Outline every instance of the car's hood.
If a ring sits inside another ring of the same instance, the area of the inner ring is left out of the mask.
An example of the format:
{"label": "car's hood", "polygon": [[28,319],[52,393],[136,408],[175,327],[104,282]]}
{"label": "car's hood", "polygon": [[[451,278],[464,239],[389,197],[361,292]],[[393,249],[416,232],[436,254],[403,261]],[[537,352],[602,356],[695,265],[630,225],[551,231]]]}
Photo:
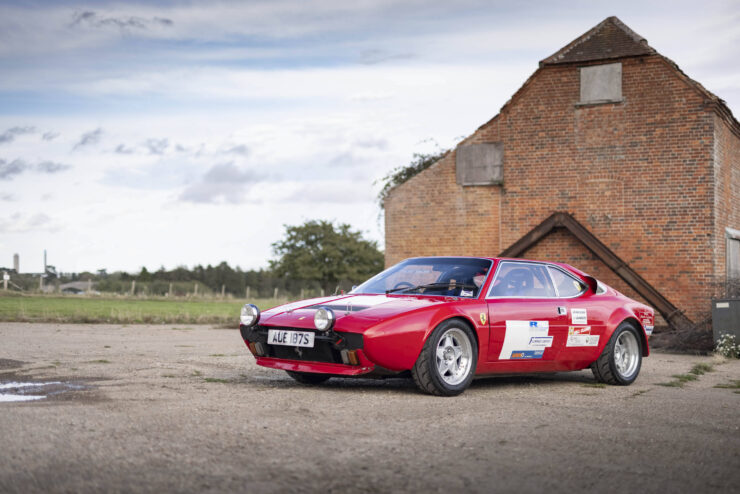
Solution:
{"label": "car's hood", "polygon": [[337,327],[342,325],[342,320],[351,319],[355,322],[363,321],[369,324],[406,312],[425,307],[451,301],[456,299],[441,297],[426,297],[402,295],[369,295],[363,294],[351,295],[310,299],[279,306],[262,313],[259,323],[274,326],[280,326],[300,328],[314,328],[314,315],[317,309],[322,307],[332,309],[335,315]]}

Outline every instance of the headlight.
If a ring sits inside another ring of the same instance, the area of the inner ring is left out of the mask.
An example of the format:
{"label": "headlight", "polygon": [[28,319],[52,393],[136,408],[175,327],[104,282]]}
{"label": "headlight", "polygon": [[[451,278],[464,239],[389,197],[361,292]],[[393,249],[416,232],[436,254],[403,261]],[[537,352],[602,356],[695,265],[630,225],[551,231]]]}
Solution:
{"label": "headlight", "polygon": [[331,330],[335,321],[334,312],[330,309],[325,308],[321,308],[316,311],[314,318],[315,327],[320,331],[325,332]]}
{"label": "headlight", "polygon": [[255,305],[251,304],[246,304],[241,308],[240,320],[241,324],[245,326],[250,327],[254,325],[258,322],[260,315],[260,311]]}

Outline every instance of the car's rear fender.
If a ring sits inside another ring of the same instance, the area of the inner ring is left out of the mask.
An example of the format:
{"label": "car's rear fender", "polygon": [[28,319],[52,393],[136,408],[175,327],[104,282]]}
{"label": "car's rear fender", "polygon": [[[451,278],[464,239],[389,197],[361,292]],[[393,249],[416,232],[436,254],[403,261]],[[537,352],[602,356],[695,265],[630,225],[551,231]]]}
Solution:
{"label": "car's rear fender", "polygon": [[650,351],[647,337],[645,329],[635,314],[626,308],[620,307],[612,313],[606,325],[606,331],[604,341],[602,344],[604,345],[609,341],[619,325],[625,322],[630,322],[636,329],[641,339],[642,347],[642,355],[645,357],[649,356]]}

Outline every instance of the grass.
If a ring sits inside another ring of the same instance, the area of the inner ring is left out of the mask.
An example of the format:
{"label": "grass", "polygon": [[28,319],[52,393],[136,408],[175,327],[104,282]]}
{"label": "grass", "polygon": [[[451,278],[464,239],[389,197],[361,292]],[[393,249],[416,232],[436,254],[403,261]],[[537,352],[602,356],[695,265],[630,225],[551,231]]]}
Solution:
{"label": "grass", "polygon": [[733,380],[728,383],[724,383],[715,385],[714,388],[730,389],[739,390],[740,390],[740,380]]}
{"label": "grass", "polygon": [[708,372],[713,372],[714,369],[712,364],[702,363],[697,363],[690,369],[688,373],[672,375],[674,379],[673,381],[662,383],[657,383],[661,386],[670,387],[683,387],[685,383],[698,380],[698,377]]}
{"label": "grass", "polygon": [[607,386],[607,384],[606,383],[596,382],[594,383],[586,383],[582,384],[583,387],[596,388],[606,388]]}
{"label": "grass", "polygon": [[230,381],[226,379],[214,378],[210,378],[208,377],[204,379],[206,381],[204,382],[215,383],[229,383]]}
{"label": "grass", "polygon": [[[48,295],[20,295],[12,293],[0,295],[0,321],[7,322],[115,323],[126,324],[149,323],[190,324],[200,323],[207,324],[228,324],[234,328],[238,327],[238,317],[244,301],[236,300],[173,299],[159,298],[142,299],[133,297],[99,297]],[[266,299],[251,302],[264,309],[277,305],[279,301]],[[187,330],[191,328],[172,328],[178,330]]]}
{"label": "grass", "polygon": [[108,360],[104,359],[100,359],[96,360],[88,361],[88,363],[92,363],[107,364],[112,363]]}

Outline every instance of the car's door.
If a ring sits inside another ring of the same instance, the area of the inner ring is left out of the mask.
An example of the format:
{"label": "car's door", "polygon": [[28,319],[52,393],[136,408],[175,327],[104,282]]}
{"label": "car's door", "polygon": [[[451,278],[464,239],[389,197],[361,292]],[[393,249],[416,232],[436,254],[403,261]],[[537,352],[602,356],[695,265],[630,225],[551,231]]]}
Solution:
{"label": "car's door", "polygon": [[564,362],[574,362],[588,360],[593,360],[598,357],[598,349],[605,332],[609,311],[608,305],[603,302],[603,297],[589,290],[585,283],[564,269],[557,266],[550,265],[549,270],[561,305],[565,305],[568,311],[567,326],[567,337],[563,348],[558,358]]}
{"label": "car's door", "polygon": [[564,344],[567,333],[567,308],[563,305],[559,306],[557,296],[546,264],[526,261],[512,261],[500,261],[487,297],[490,324],[488,361],[520,363],[524,361],[544,362],[554,360]]}

